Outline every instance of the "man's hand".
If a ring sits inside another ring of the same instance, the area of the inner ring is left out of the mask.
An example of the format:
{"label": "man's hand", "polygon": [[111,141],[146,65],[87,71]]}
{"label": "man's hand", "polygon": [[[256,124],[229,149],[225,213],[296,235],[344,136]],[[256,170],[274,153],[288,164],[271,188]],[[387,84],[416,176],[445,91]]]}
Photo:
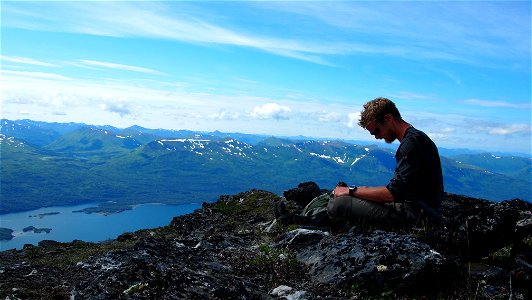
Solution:
{"label": "man's hand", "polygon": [[343,196],[349,195],[349,187],[345,186],[338,186],[333,190],[334,198],[338,197]]}

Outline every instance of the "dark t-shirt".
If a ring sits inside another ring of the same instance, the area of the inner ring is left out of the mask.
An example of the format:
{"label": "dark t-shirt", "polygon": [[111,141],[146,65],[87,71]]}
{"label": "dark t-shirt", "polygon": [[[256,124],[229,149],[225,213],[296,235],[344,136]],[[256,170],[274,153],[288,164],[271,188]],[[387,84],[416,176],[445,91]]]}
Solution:
{"label": "dark t-shirt", "polygon": [[402,141],[399,146],[395,156],[397,164],[394,174],[387,187],[394,197],[394,202],[403,202],[413,217],[417,217],[422,208],[430,219],[439,220],[441,217],[441,212],[440,205],[444,194],[442,172],[439,154],[436,146],[430,138],[423,132],[410,126],[406,131]]}

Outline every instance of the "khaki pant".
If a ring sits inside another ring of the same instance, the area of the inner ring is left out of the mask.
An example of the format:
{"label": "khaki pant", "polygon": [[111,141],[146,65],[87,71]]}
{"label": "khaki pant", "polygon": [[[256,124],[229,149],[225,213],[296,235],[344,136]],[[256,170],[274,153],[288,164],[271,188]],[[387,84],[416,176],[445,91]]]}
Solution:
{"label": "khaki pant", "polygon": [[331,219],[362,219],[374,222],[387,222],[391,224],[399,222],[403,223],[408,221],[410,213],[406,211],[402,203],[377,203],[349,196],[342,196],[334,199],[330,199],[327,206],[327,213]]}

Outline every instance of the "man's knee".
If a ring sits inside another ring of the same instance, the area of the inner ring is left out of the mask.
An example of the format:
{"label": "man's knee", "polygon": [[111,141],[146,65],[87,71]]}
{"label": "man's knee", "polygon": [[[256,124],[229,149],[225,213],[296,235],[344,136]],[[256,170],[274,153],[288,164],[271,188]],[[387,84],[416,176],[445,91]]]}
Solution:
{"label": "man's knee", "polygon": [[351,215],[352,197],[348,196],[342,196],[330,200],[327,207],[327,212],[330,218],[333,219],[342,218]]}

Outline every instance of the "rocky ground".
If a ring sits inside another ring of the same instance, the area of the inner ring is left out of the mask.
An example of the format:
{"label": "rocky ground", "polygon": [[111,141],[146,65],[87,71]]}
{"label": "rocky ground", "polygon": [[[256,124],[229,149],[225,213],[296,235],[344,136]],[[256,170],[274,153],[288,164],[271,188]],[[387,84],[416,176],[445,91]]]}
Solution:
{"label": "rocky ground", "polygon": [[[0,251],[0,299],[326,299],[530,299],[529,287],[532,283],[532,253],[531,248],[532,204],[521,200],[514,200],[497,203],[447,194],[443,204],[445,221],[435,228],[385,228],[366,223],[332,224],[327,227],[308,227],[277,222],[273,208],[283,198],[266,191],[252,190],[238,195],[223,196],[216,202],[204,205],[193,213],[175,218],[168,226],[123,234],[115,240],[101,243],[43,241],[37,246],[26,245],[23,250]],[[314,183],[305,183],[285,193],[289,211],[296,211],[321,191]]]}

